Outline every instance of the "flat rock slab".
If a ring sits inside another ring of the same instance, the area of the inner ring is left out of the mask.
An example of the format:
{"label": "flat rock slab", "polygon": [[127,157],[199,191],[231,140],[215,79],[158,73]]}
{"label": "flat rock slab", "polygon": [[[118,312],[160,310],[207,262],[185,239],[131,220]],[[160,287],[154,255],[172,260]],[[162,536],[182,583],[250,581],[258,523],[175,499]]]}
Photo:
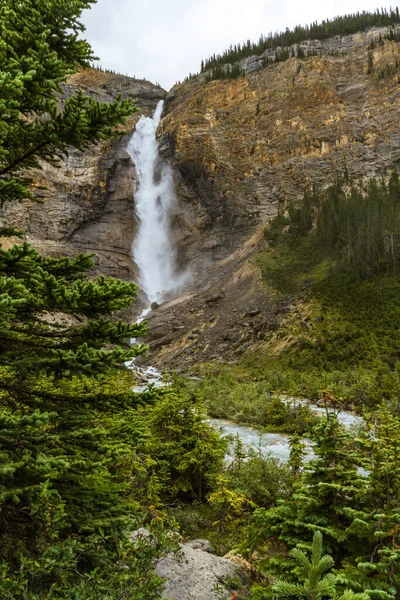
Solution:
{"label": "flat rock slab", "polygon": [[244,571],[237,565],[227,559],[213,555],[205,550],[206,544],[200,539],[195,541],[180,545],[182,552],[181,556],[171,554],[160,561],[157,565],[156,571],[159,576],[166,579],[162,598],[170,600],[215,600],[230,599],[231,593],[224,583],[231,578],[245,579]]}

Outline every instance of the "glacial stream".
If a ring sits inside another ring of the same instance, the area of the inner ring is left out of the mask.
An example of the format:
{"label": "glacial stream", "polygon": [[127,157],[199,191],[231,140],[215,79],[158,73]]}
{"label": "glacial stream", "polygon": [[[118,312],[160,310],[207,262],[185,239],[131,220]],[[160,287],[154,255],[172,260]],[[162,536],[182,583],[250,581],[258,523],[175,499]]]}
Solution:
{"label": "glacial stream", "polygon": [[[224,435],[232,435],[236,437],[238,435],[245,449],[259,450],[264,454],[268,454],[285,462],[288,460],[290,453],[290,448],[288,443],[289,435],[280,433],[267,433],[248,426],[236,423],[223,419],[209,419],[210,424]],[[343,411],[338,414],[338,419],[347,429],[362,423],[362,419],[351,412],[347,411]],[[306,452],[305,461],[307,462],[315,457],[312,447],[312,443],[305,438],[303,441],[306,445],[305,452]],[[309,404],[311,410],[321,416],[325,415],[325,409],[315,404]]]}

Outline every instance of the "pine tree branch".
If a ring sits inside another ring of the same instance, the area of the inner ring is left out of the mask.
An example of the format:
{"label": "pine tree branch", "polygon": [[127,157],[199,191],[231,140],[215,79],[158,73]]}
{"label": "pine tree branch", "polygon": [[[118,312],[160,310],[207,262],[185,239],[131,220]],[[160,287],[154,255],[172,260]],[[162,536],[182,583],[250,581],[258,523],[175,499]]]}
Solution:
{"label": "pine tree branch", "polygon": [[51,144],[51,140],[45,140],[39,144],[24,155],[17,159],[7,167],[1,170],[0,171],[0,176],[6,175],[16,168],[17,166],[25,161],[32,156],[36,154],[41,150],[50,144]]}

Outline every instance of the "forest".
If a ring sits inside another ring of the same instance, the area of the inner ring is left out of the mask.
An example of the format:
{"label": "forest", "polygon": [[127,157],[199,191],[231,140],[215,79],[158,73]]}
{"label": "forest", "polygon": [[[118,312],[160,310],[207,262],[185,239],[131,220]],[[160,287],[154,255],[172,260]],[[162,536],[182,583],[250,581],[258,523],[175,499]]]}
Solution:
{"label": "forest", "polygon": [[[164,388],[135,392],[129,362],[146,352],[147,346],[129,341],[146,336],[146,323],[128,324],[119,316],[137,297],[137,285],[109,277],[92,275],[93,255],[45,257],[25,241],[23,233],[10,225],[0,229],[0,597],[4,600],[158,600],[164,586],[154,566],[166,554],[177,551],[179,538],[208,537],[219,555],[233,549],[253,564],[246,580],[228,582],[234,599],[301,598],[355,600],[394,600],[400,596],[400,419],[398,341],[400,234],[400,180],[395,170],[387,176],[367,183],[350,181],[348,173],[327,191],[306,190],[302,202],[284,209],[265,230],[265,248],[256,259],[265,284],[277,294],[303,295],[328,325],[305,335],[273,364],[266,361],[267,354],[245,357],[240,365],[212,371],[200,379],[171,376]],[[60,102],[61,83],[79,68],[87,68],[94,58],[89,44],[81,39],[81,14],[94,0],[25,0],[24,4],[6,0],[0,4],[0,204],[34,200],[33,183],[43,162],[57,167],[72,148],[85,152],[94,145],[124,134],[127,119],[136,109],[128,99],[103,105],[79,91]],[[290,434],[290,457],[287,465],[257,450],[246,451],[239,439],[226,439],[208,423],[208,415],[243,418],[243,411],[254,426]],[[289,406],[282,399],[282,391],[315,398],[326,386],[324,417],[318,418],[305,406]],[[364,420],[350,432],[341,425],[337,416],[346,404],[352,403]],[[306,463],[304,437],[313,441],[314,459]],[[229,447],[233,458],[229,464],[225,459]]]}

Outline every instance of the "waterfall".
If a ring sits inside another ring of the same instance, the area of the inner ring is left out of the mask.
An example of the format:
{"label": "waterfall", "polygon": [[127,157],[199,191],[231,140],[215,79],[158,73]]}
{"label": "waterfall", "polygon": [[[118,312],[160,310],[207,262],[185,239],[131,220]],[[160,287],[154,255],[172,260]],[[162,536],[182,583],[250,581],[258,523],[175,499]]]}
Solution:
{"label": "waterfall", "polygon": [[138,233],[132,245],[132,251],[133,257],[139,269],[139,285],[148,297],[149,302],[161,302],[167,293],[178,289],[182,282],[182,277],[177,277],[175,273],[175,253],[171,239],[170,222],[171,211],[176,201],[174,191],[172,171],[168,164],[162,164],[159,156],[156,133],[163,109],[163,101],[160,101],[152,118],[142,116],[137,125],[128,146],[128,151],[136,167],[138,186],[134,195],[135,203],[135,210],[139,223]]}

